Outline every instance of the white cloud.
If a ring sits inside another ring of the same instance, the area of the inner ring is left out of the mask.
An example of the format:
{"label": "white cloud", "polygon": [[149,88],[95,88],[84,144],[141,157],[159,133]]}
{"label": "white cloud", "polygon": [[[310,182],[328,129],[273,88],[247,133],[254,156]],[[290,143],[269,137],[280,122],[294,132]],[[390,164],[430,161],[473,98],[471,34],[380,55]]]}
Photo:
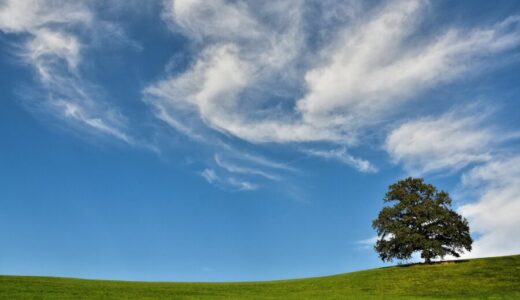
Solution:
{"label": "white cloud", "polygon": [[338,161],[346,165],[353,167],[358,170],[362,172],[369,173],[374,173],[378,171],[376,167],[372,165],[369,161],[357,158],[349,154],[345,148],[341,148],[339,149],[328,150],[306,149],[302,149],[302,153],[303,152],[309,155],[318,157],[323,158],[329,160],[333,160]]}
{"label": "white cloud", "polygon": [[[281,122],[278,117],[283,111],[264,110],[259,107],[266,105],[268,99],[243,99],[245,92],[250,92],[252,87],[257,91],[262,90],[262,86],[267,86],[271,93],[268,97],[285,93],[283,85],[277,83],[278,79],[293,80],[295,66],[293,64],[299,54],[299,48],[305,47],[302,43],[304,37],[299,26],[301,15],[299,1],[287,1],[273,5],[264,5],[260,10],[276,18],[279,24],[281,19],[286,21],[278,27],[272,27],[266,22],[258,23],[251,12],[251,8],[243,2],[227,3],[216,1],[209,5],[201,1],[173,1],[170,6],[167,17],[197,42],[203,37],[210,40],[202,44],[202,49],[192,67],[183,74],[171,77],[152,85],[145,90],[147,101],[158,111],[167,114],[174,123],[203,123],[196,126],[205,126],[224,133],[234,135],[256,143],[267,140],[285,141],[290,134],[293,139],[305,141],[313,136],[322,135],[311,126],[299,124],[297,120],[285,122]],[[167,117],[163,114],[159,116],[163,121]]]}
{"label": "white cloud", "polygon": [[475,202],[463,205],[459,208],[459,212],[469,219],[471,230],[479,234],[473,246],[473,251],[465,257],[476,257],[518,254],[520,250],[520,236],[518,232],[520,225],[520,155],[507,158],[499,159],[473,169],[463,176],[463,187],[467,189],[473,189],[478,198]]}
{"label": "white cloud", "polygon": [[77,129],[106,135],[123,141],[130,144],[135,143],[125,131],[124,119],[115,109],[100,99],[93,84],[83,80],[78,67],[82,62],[82,53],[85,48],[79,35],[74,33],[73,28],[80,27],[84,29],[94,31],[96,26],[95,16],[86,3],[69,1],[4,0],[0,5],[0,31],[11,34],[18,34],[24,37],[25,42],[21,46],[21,51],[17,55],[33,68],[45,94],[43,101],[34,100],[34,93],[24,98],[27,107],[41,112],[54,114],[57,118],[68,122],[69,125]]}
{"label": "white cloud", "polygon": [[378,239],[378,235],[373,237],[357,241],[356,244],[362,249],[373,249]]}
{"label": "white cloud", "polygon": [[234,151],[233,155],[239,159],[253,163],[267,168],[285,171],[292,172],[299,172],[299,170],[293,167],[288,164],[275,161],[265,158],[265,157],[244,152],[240,152]]}
{"label": "white cloud", "polygon": [[284,163],[237,148],[216,139],[216,144],[213,144],[215,153],[213,159],[212,167],[208,168],[215,176],[218,174],[218,180],[212,180],[214,184],[220,187],[228,186],[227,189],[236,190],[236,186],[241,186],[243,182],[247,188],[239,188],[245,190],[257,189],[261,188],[264,184],[283,184],[283,191],[292,189],[290,180],[286,180],[289,174],[293,175],[301,172],[289,163]]}
{"label": "white cloud", "polygon": [[[147,103],[162,113],[158,116],[183,132],[187,132],[175,124],[192,124],[191,128],[208,128],[255,143],[272,142],[278,143],[324,141],[345,145],[354,144],[359,141],[359,132],[384,121],[404,103],[418,93],[441,83],[455,80],[492,55],[510,49],[519,44],[518,18],[512,18],[490,27],[469,29],[454,28],[423,37],[418,29],[427,1],[393,1],[368,13],[361,9],[353,9],[353,14],[337,34],[323,40],[329,43],[317,48],[311,46],[306,31],[305,2],[293,0],[262,3],[176,0],[167,2],[165,17],[175,30],[180,31],[193,41],[199,51],[192,66],[179,75],[172,76],[151,85],[145,90]],[[320,24],[319,20],[312,20],[312,24]]]}
{"label": "white cloud", "polygon": [[165,17],[168,22],[173,21],[171,25],[185,32],[192,37],[201,40],[205,38],[212,38],[249,39],[260,34],[257,32],[261,25],[257,23],[249,12],[247,5],[242,2],[238,2],[234,5],[230,5],[221,0],[210,1],[198,0],[177,0],[173,1],[166,1],[166,13]]}
{"label": "white cloud", "polygon": [[[236,137],[254,143],[328,142],[333,147],[357,146],[360,142],[360,133],[380,128],[373,126],[385,122],[416,94],[442,83],[455,80],[493,54],[510,49],[520,43],[517,18],[511,18],[490,27],[469,29],[454,28],[423,37],[418,29],[425,10],[426,1],[395,1],[371,10],[363,9],[363,3],[354,1],[341,4],[336,1],[322,3],[324,7],[337,6],[345,14],[342,21],[330,13],[313,15],[316,19],[305,18],[308,8],[306,2],[295,0],[259,3],[240,1],[219,1],[171,0],[165,2],[164,17],[173,30],[183,33],[192,41],[195,49],[193,62],[184,72],[171,75],[148,86],[144,92],[146,101],[153,109],[157,117],[176,129],[198,141],[204,141],[214,134]],[[451,168],[460,168],[472,162],[489,160],[489,154],[485,151],[493,132],[479,132],[468,120],[454,122],[442,132],[437,132],[438,138],[449,133],[456,144],[448,145],[451,141],[442,139],[430,150],[428,140],[421,140],[417,133],[406,145],[402,144],[415,129],[428,130],[436,125],[434,121],[405,125],[388,138],[387,147],[394,160],[417,172],[428,172]],[[308,150],[307,154],[337,161],[363,172],[377,172],[376,168],[368,161],[352,156],[343,148],[339,150]],[[310,44],[309,27],[323,44],[318,46]],[[471,126],[464,133],[458,130]],[[332,27],[335,32],[327,34]]]}
{"label": "white cloud", "polygon": [[62,0],[53,1],[39,0],[3,0],[0,4],[0,30],[11,33],[33,32],[43,27],[56,25],[89,24],[93,21],[93,14],[81,3]]}
{"label": "white cloud", "polygon": [[491,150],[499,141],[497,132],[482,126],[484,115],[469,114],[461,110],[457,110],[445,114],[436,118],[426,117],[404,123],[390,133],[386,140],[385,147],[394,162],[402,164],[411,173],[420,174],[445,170],[456,170],[474,162],[484,162],[491,159]]}
{"label": "white cloud", "polygon": [[219,155],[217,153],[214,157],[216,163],[220,167],[231,173],[245,174],[252,175],[260,176],[271,180],[278,181],[282,179],[280,176],[264,171],[259,168],[245,167],[232,162],[228,161]]}
{"label": "white cloud", "polygon": [[350,130],[380,122],[391,115],[403,103],[410,100],[412,95],[443,82],[451,81],[477,65],[480,60],[491,54],[511,48],[520,43],[520,35],[517,30],[510,30],[509,26],[518,27],[518,19],[509,19],[492,27],[466,30],[454,28],[445,32],[439,32],[435,36],[421,38],[415,42],[409,39],[416,36],[425,1],[394,1],[364,22],[352,28],[348,27],[341,33],[337,41],[324,50],[324,56],[329,59],[324,65],[307,71],[305,78],[309,91],[296,105],[306,121],[313,124],[321,124],[325,127],[338,126]]}
{"label": "white cloud", "polygon": [[[261,109],[269,99],[243,99],[244,93],[252,90],[262,90],[262,86],[267,86],[271,93],[265,97],[286,93],[276,79],[294,80],[295,61],[304,45],[302,29],[299,25],[301,16],[301,1],[290,1],[280,2],[274,5],[264,5],[259,10],[275,18],[280,27],[269,26],[268,22],[258,23],[245,2],[227,3],[218,1],[208,5],[200,1],[173,1],[171,20],[183,29],[185,33],[196,40],[201,36],[208,37],[211,41],[205,44],[194,65],[182,75],[169,78],[149,87],[145,92],[150,96],[147,102],[163,111],[167,111],[177,119],[187,117],[203,121],[205,125],[218,131],[231,134],[253,142],[261,142],[267,140],[285,142],[290,135],[294,140],[323,139],[323,134],[307,124],[301,124],[294,116],[281,122],[278,117],[286,113],[276,108],[272,110]],[[206,13],[212,17],[200,18]],[[234,28],[228,30],[227,26]]]}
{"label": "white cloud", "polygon": [[[130,144],[133,144],[133,139],[128,136],[127,134],[115,127],[106,123],[105,119],[89,115],[92,113],[85,111],[84,108],[72,102],[64,100],[55,100],[57,101],[52,101],[52,103],[64,118],[76,121],[78,123],[101,132],[115,137]],[[113,120],[117,118],[111,118]]]}
{"label": "white cloud", "polygon": [[232,177],[223,177],[218,175],[215,170],[211,169],[206,169],[201,172],[201,176],[209,183],[214,185],[220,188],[225,189],[245,191],[249,191],[258,189],[258,186],[250,182]]}
{"label": "white cloud", "polygon": [[[359,145],[367,131],[376,130],[414,96],[432,87],[461,78],[494,55],[512,49],[520,44],[520,17],[515,16],[487,27],[440,29],[425,35],[421,28],[428,2],[420,0],[393,1],[368,9],[365,2],[328,0],[310,6],[309,2],[297,0],[270,1],[236,1],[165,0],[163,17],[173,30],[184,34],[192,43],[188,51],[193,59],[184,72],[167,75],[144,90],[145,100],[157,117],[172,127],[196,140],[211,143],[223,136],[239,138],[254,143],[326,142],[326,150],[318,150],[315,144],[305,144],[307,154],[338,161],[364,172],[375,172],[376,168],[368,161],[350,155],[345,149]],[[54,114],[74,127],[103,134],[131,144],[136,142],[127,131],[127,120],[117,110],[102,99],[93,84],[82,79],[81,70],[86,51],[94,44],[89,38],[106,28],[115,39],[125,39],[124,32],[101,22],[92,10],[92,2],[56,0],[0,0],[0,31],[24,37],[20,57],[33,68],[47,96],[42,103],[33,102],[29,105]],[[495,130],[481,128],[481,119],[470,116],[459,117],[453,114],[447,114],[437,119],[423,118],[403,124],[388,136],[385,147],[395,161],[404,165],[408,170],[419,173],[459,169],[476,162],[483,163],[491,160],[493,147],[498,143]],[[276,179],[279,171],[295,171],[293,167],[250,155],[245,155],[238,159],[258,164],[262,168],[219,158],[216,162],[223,172]],[[206,176],[216,182],[227,182],[208,171]],[[208,135],[218,136],[208,142]],[[312,11],[317,6],[323,13]],[[240,186],[238,179],[233,179],[236,186]]]}
{"label": "white cloud", "polygon": [[65,62],[70,72],[74,72],[80,60],[80,50],[81,46],[76,37],[65,33],[43,29],[38,29],[35,33],[34,38],[27,42],[25,50],[25,59],[35,67],[41,79],[46,83],[51,82],[56,65],[61,60]]}

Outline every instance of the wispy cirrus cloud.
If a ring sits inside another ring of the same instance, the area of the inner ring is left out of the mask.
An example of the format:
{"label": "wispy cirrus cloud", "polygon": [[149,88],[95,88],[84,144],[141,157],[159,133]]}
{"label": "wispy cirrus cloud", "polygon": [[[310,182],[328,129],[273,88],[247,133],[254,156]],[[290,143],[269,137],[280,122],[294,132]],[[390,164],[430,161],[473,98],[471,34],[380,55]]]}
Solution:
{"label": "wispy cirrus cloud", "polygon": [[401,164],[411,173],[419,175],[434,172],[456,170],[460,169],[472,163],[486,162],[492,159],[492,153],[503,139],[497,130],[485,125],[486,115],[479,112],[468,111],[463,109],[457,109],[436,117],[425,117],[403,123],[398,127],[391,131],[386,139],[385,148],[395,163]]}
{"label": "wispy cirrus cloud", "polygon": [[209,168],[203,170],[200,174],[208,183],[215,185],[220,188],[230,190],[249,191],[258,189],[257,185],[245,180],[239,179],[235,177],[226,176],[222,176],[217,173],[214,169],[207,169]]}
{"label": "wispy cirrus cloud", "polygon": [[[182,133],[200,141],[212,136],[237,138],[251,143],[272,143],[292,146],[296,143],[322,143],[319,150],[310,146],[307,155],[335,160],[363,172],[372,173],[377,170],[370,161],[350,155],[346,149],[367,143],[364,133],[376,131],[418,94],[442,84],[456,81],[470,71],[475,71],[494,55],[509,51],[520,43],[519,20],[514,17],[478,28],[445,27],[427,35],[422,35],[421,22],[427,13],[428,1],[396,1],[370,7],[359,1],[328,1],[318,4],[292,0],[269,2],[169,0],[165,1],[163,18],[174,32],[182,34],[192,42],[192,62],[185,71],[172,74],[165,74],[164,78],[152,83],[144,90],[145,100],[159,118]],[[460,167],[475,160],[486,160],[486,153],[480,153],[443,161],[437,160],[420,172],[451,167],[455,164]],[[343,17],[339,18],[323,8],[332,6],[337,7]],[[394,159],[399,160],[399,149],[395,147]],[[484,138],[475,133],[474,139],[482,142]],[[404,126],[397,134],[406,134]],[[393,145],[392,137],[386,147]],[[409,169],[416,167],[407,163]]]}
{"label": "wispy cirrus cloud", "polygon": [[502,157],[466,172],[462,178],[462,188],[473,192],[472,196],[473,202],[462,205],[459,209],[460,213],[467,217],[473,231],[479,234],[473,246],[474,250],[465,257],[474,257],[508,255],[515,254],[520,251],[520,237],[517,232],[520,227],[520,220],[518,212],[520,211],[520,156],[517,155]]}
{"label": "wispy cirrus cloud", "polygon": [[[149,84],[144,90],[145,101],[158,119],[197,141],[237,138],[252,143],[274,143],[292,146],[296,143],[312,143],[304,152],[308,155],[337,161],[363,172],[375,172],[376,168],[367,160],[350,155],[348,149],[365,143],[363,133],[380,129],[375,126],[386,122],[417,94],[444,83],[455,81],[489,60],[492,56],[509,51],[520,44],[519,17],[513,16],[490,25],[472,28],[447,26],[425,35],[421,30],[421,22],[428,13],[428,0],[396,1],[369,6],[361,1],[327,1],[316,3],[294,0],[270,2],[169,0],[163,2],[163,18],[172,31],[184,35],[192,44],[189,67]],[[97,93],[95,85],[81,77],[81,66],[89,46],[85,44],[84,35],[98,35],[100,22],[90,4],[65,1],[7,0],[0,9],[0,30],[9,34],[19,34],[25,36],[19,56],[33,68],[48,97],[41,103],[31,103],[78,128],[103,134],[131,144],[135,143],[124,116]],[[436,120],[428,117],[403,124],[388,135],[384,146],[393,159],[410,171],[424,173],[461,168],[475,162],[484,162],[490,159],[489,149],[496,143],[492,129],[480,130],[481,122],[470,117],[459,118],[448,114]],[[279,178],[269,172],[214,156],[218,167],[236,175],[255,175],[269,179]],[[114,36],[123,36],[120,31],[113,29]],[[124,6],[119,2],[113,6],[120,10]],[[320,148],[313,147],[312,142],[320,142]],[[432,147],[428,139],[438,140]]]}
{"label": "wispy cirrus cloud", "polygon": [[326,63],[306,71],[305,80],[308,91],[296,104],[304,119],[313,124],[321,124],[327,130],[354,132],[358,129],[375,124],[381,124],[399,110],[404,103],[412,100],[412,96],[440,84],[456,80],[462,75],[476,67],[491,55],[514,48],[520,41],[518,30],[519,18],[511,18],[486,28],[461,29],[455,28],[438,32],[432,36],[416,36],[424,9],[425,1],[395,1],[388,4],[369,17],[368,21],[360,20],[358,26],[345,28],[339,35],[336,41],[323,49]]}
{"label": "wispy cirrus cloud", "polygon": [[222,144],[220,148],[214,150],[218,152],[213,155],[213,166],[205,169],[201,174],[208,182],[224,189],[231,190],[254,190],[269,186],[282,184],[289,189],[294,188],[288,186],[287,177],[300,172],[299,170],[293,167],[266,157],[238,150],[226,144]]}
{"label": "wispy cirrus cloud", "polygon": [[214,159],[218,166],[222,168],[231,173],[251,175],[259,176],[270,180],[279,181],[281,180],[281,177],[279,176],[263,170],[259,168],[248,167],[242,166],[236,163],[228,161],[229,160],[224,159],[221,155],[215,154]]}
{"label": "wispy cirrus cloud", "polygon": [[27,107],[35,111],[53,115],[78,130],[108,136],[133,145],[135,141],[126,130],[125,119],[118,110],[100,97],[94,84],[82,79],[80,66],[83,61],[83,54],[85,47],[78,29],[84,32],[95,32],[97,25],[95,14],[86,3],[61,1],[5,0],[0,7],[0,31],[9,34],[15,34],[23,36],[23,41],[19,46],[20,51],[16,55],[34,69],[36,77],[41,89],[47,95],[34,100],[34,92],[27,95],[24,100]]}
{"label": "wispy cirrus cloud", "polygon": [[40,28],[53,25],[91,24],[94,18],[92,12],[80,3],[75,3],[68,1],[50,1],[24,0],[18,1],[10,0],[6,0],[1,3],[0,16],[0,28],[4,31],[13,33],[34,32]]}
{"label": "wispy cirrus cloud", "polygon": [[354,157],[347,152],[346,148],[341,148],[339,149],[329,150],[307,149],[301,149],[302,152],[308,155],[317,157],[322,158],[328,160],[332,160],[353,167],[361,172],[368,173],[374,173],[378,171],[377,169],[373,164],[366,160]]}
{"label": "wispy cirrus cloud", "polygon": [[378,235],[373,237],[357,241],[356,243],[359,247],[361,249],[366,249],[364,250],[373,249],[378,239]]}

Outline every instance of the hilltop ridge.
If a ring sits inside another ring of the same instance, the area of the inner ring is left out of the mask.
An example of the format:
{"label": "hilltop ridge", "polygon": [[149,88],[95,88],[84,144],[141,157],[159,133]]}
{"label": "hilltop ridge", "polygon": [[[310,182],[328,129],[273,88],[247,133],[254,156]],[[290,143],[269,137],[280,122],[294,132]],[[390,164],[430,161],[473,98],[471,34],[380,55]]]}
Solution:
{"label": "hilltop ridge", "polygon": [[110,281],[61,278],[52,277],[0,276],[0,299],[183,299],[404,299],[520,299],[520,255],[443,262],[429,265],[415,264],[374,269],[323,277],[274,281],[226,283],[179,283]]}

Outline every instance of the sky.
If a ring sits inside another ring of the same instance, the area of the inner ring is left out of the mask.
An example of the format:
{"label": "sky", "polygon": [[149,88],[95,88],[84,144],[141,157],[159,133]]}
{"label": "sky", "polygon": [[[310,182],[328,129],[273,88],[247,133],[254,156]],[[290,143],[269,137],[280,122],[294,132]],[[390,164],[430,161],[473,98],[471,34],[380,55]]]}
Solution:
{"label": "sky", "polygon": [[372,248],[376,235],[370,224],[383,206],[383,196],[390,184],[408,176],[421,177],[453,196],[453,209],[468,219],[474,241],[472,252],[463,254],[464,258],[520,254],[520,9],[519,1],[333,0],[230,1],[174,0],[128,1],[118,0],[0,0],[0,259],[0,274],[64,276],[106,279],[175,281],[233,281],[277,279],[326,275],[384,266]]}

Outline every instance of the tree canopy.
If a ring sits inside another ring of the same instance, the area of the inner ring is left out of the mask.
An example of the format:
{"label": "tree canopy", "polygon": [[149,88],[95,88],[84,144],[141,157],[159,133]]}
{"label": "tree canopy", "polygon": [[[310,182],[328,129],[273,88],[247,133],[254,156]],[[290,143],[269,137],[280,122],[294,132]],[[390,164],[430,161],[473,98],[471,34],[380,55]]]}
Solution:
{"label": "tree canopy", "polygon": [[467,220],[451,209],[452,200],[447,192],[437,190],[433,185],[425,183],[422,178],[413,178],[409,177],[391,185],[384,198],[384,203],[394,203],[393,206],[384,207],[372,224],[378,235],[378,240],[375,249],[383,261],[390,261],[394,259],[410,259],[415,252],[420,252],[423,259],[429,264],[433,258],[449,255],[459,257],[464,250],[471,251],[472,240]]}

